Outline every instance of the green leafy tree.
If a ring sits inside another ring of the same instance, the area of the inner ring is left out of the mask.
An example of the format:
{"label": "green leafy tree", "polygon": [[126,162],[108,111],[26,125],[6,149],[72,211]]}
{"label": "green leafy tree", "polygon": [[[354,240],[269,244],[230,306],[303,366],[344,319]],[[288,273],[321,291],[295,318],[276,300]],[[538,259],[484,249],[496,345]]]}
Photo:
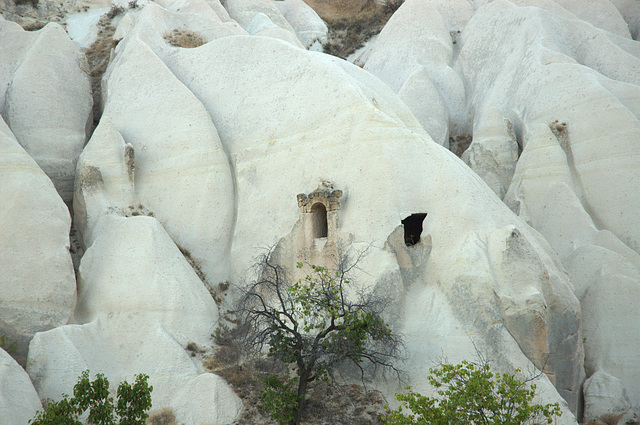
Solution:
{"label": "green leafy tree", "polygon": [[135,383],[132,385],[125,381],[120,384],[117,391],[117,403],[114,405],[114,399],[109,394],[109,382],[103,374],[97,374],[95,380],[91,381],[88,370],[83,372],[74,388],[73,397],[63,394],[63,400],[56,402],[49,399],[45,411],[38,411],[35,417],[28,422],[33,425],[81,425],[79,417],[89,409],[87,421],[93,425],[144,425],[148,415],[147,411],[151,408],[151,393],[154,387],[147,385],[148,376],[143,374],[135,376]]}
{"label": "green leafy tree", "polygon": [[[444,364],[430,370],[429,383],[437,389],[438,398],[424,396],[407,388],[408,392],[395,395],[403,405],[386,417],[387,425],[450,425],[454,424],[487,425],[512,425],[552,423],[555,417],[562,415],[558,403],[543,405],[533,403],[536,388],[535,384],[529,385],[526,380],[520,380],[516,376],[520,371],[516,369],[515,374],[493,374],[488,364],[477,364],[464,361],[457,365]],[[405,413],[405,409],[409,409],[413,413]]]}
{"label": "green leafy tree", "polygon": [[287,424],[295,421],[295,413],[298,407],[299,400],[298,395],[295,389],[295,379],[283,380],[276,376],[266,376],[261,378],[264,388],[260,397],[263,407],[271,413],[272,418],[281,423]]}
{"label": "green leafy tree", "polygon": [[[299,424],[309,383],[319,379],[328,379],[339,366],[347,364],[356,365],[364,379],[365,374],[374,374],[381,368],[399,372],[392,364],[400,353],[401,343],[399,336],[395,334],[381,316],[390,300],[362,290],[348,298],[346,291],[347,287],[354,288],[347,275],[357,262],[347,268],[345,259],[333,274],[325,267],[311,266],[312,271],[305,278],[292,283],[283,268],[274,263],[269,252],[261,261],[261,278],[244,289],[244,294],[240,301],[241,328],[246,331],[242,340],[244,347],[253,352],[260,353],[268,346],[268,355],[296,368],[297,376],[296,402],[293,408],[291,423]],[[291,406],[291,402],[282,404]]]}

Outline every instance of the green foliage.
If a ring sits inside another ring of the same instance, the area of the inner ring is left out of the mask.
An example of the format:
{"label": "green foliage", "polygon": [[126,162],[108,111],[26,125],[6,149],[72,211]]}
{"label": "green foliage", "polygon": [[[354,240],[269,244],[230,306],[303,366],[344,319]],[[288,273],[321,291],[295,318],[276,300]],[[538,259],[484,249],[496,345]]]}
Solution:
{"label": "green foliage", "polygon": [[352,285],[343,268],[332,274],[326,267],[311,266],[312,273],[292,284],[287,278],[284,270],[271,262],[268,254],[263,261],[262,279],[246,288],[239,310],[241,314],[241,326],[247,329],[243,344],[245,348],[259,354],[266,344],[269,348],[268,355],[296,368],[297,375],[297,409],[294,422],[300,423],[304,399],[309,383],[317,379],[328,380],[333,370],[341,365],[349,363],[356,365],[364,376],[366,369],[360,364],[366,361],[372,365],[374,374],[377,367],[394,369],[392,362],[397,356],[402,342],[381,317],[385,307],[391,301],[363,292],[348,298],[344,288]]}
{"label": "green foliage", "polygon": [[535,385],[528,386],[526,381],[522,381],[513,374],[493,374],[488,364],[479,365],[465,361],[457,365],[446,364],[430,369],[429,383],[437,389],[438,398],[427,397],[413,391],[407,386],[408,393],[395,395],[405,408],[410,410],[413,414],[404,414],[402,406],[386,417],[387,425],[441,425],[460,424],[483,425],[513,425],[546,423],[551,424],[555,416],[560,416],[561,412],[558,403],[544,405],[532,404],[536,389]]}
{"label": "green foliage", "polygon": [[0,347],[10,355],[13,357],[16,353],[18,349],[18,345],[17,345],[16,341],[5,335],[0,335]]}
{"label": "green foliage", "polygon": [[[318,359],[311,365],[312,371],[311,377],[325,379],[332,366],[345,361],[360,363],[363,359],[369,339],[377,341],[391,338],[392,334],[391,330],[377,312],[366,309],[355,308],[345,302],[343,288],[351,282],[347,279],[335,279],[326,268],[319,266],[311,266],[314,273],[285,288],[286,296],[292,303],[288,311],[278,312],[278,318],[271,323],[268,342],[269,346],[269,355],[279,357],[286,363],[296,363],[300,358]],[[293,326],[293,332],[279,319],[286,315]],[[298,263],[299,269],[303,265]]]}
{"label": "green foliage", "polygon": [[270,416],[280,424],[289,424],[294,422],[295,416],[298,409],[298,396],[295,387],[295,379],[290,379],[284,382],[276,376],[266,376],[261,378],[264,387],[260,397],[263,407],[270,412]]}
{"label": "green foliage", "polygon": [[18,5],[30,5],[35,8],[37,8],[39,4],[39,0],[15,0],[15,4]]}
{"label": "green foliage", "polygon": [[74,388],[74,398],[63,393],[63,399],[58,402],[49,400],[45,410],[37,412],[35,417],[28,422],[33,425],[81,425],[79,418],[85,411],[89,410],[88,423],[95,425],[144,425],[148,415],[147,411],[151,408],[151,393],[154,387],[147,385],[148,376],[143,374],[135,376],[135,383],[132,385],[125,381],[120,384],[117,391],[117,401],[115,405],[113,398],[109,394],[109,382],[103,374],[97,374],[95,380],[91,381],[88,370],[83,372]]}

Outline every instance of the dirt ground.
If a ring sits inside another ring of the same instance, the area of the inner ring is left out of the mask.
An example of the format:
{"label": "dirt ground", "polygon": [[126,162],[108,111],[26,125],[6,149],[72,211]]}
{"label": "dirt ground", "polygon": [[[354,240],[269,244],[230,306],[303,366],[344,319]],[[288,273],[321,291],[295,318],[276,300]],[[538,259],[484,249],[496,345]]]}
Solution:
{"label": "dirt ground", "polygon": [[328,22],[332,22],[343,19],[349,19],[354,18],[371,9],[375,6],[376,0],[303,0],[315,10],[322,19]]}

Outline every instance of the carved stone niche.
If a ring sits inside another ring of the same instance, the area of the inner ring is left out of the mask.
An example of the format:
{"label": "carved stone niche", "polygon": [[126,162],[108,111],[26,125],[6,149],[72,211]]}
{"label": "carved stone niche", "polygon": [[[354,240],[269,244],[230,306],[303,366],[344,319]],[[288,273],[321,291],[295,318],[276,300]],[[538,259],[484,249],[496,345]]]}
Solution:
{"label": "carved stone niche", "polygon": [[311,239],[315,239],[326,238],[331,241],[335,240],[335,236],[337,231],[337,222],[336,211],[340,209],[340,198],[343,194],[341,190],[336,190],[325,188],[320,188],[308,194],[298,194],[297,199],[299,208],[305,219],[305,234]]}

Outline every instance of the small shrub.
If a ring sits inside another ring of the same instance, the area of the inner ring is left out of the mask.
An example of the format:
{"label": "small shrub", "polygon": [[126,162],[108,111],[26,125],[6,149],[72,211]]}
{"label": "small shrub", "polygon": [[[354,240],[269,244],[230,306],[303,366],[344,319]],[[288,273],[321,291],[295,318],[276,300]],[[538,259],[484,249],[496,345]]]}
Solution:
{"label": "small shrub", "polygon": [[[430,370],[429,383],[437,389],[438,398],[427,397],[413,391],[407,386],[408,393],[396,394],[397,399],[403,405],[386,417],[386,423],[390,425],[415,425],[422,424],[445,425],[451,424],[488,425],[514,425],[547,423],[551,424],[555,416],[560,416],[561,412],[558,403],[544,405],[532,404],[536,389],[535,385],[528,386],[526,380],[520,380],[513,374],[506,373],[493,375],[488,364],[477,364],[464,361],[457,365],[444,364]],[[412,414],[403,414],[403,408],[411,410]]]}
{"label": "small shrub", "polygon": [[7,352],[10,356],[15,357],[13,356],[17,353],[18,347],[17,342],[9,337],[5,335],[0,335],[0,348]]}
{"label": "small shrub", "polygon": [[[35,417],[28,422],[33,425],[81,425],[79,418],[85,411],[89,410],[87,422],[96,425],[144,425],[148,415],[147,411],[151,408],[151,393],[154,387],[147,385],[148,376],[143,374],[135,376],[135,383],[132,385],[125,381],[120,384],[117,390],[117,399],[115,403],[113,398],[109,394],[109,382],[103,374],[97,374],[95,380],[90,381],[88,370],[83,372],[74,388],[73,397],[63,394],[63,398],[59,403],[48,399],[46,409],[37,412]],[[119,418],[118,423],[115,418]]]}
{"label": "small shrub", "polygon": [[113,4],[112,4],[109,10],[106,14],[107,18],[111,20],[115,18],[117,16],[121,14],[125,11],[124,7]]}
{"label": "small shrub", "polygon": [[171,45],[178,47],[187,48],[195,48],[200,46],[206,43],[205,39],[199,34],[193,31],[185,30],[174,29],[173,31],[164,35],[164,39]]}
{"label": "small shrub", "polygon": [[284,381],[273,375],[259,378],[264,385],[260,398],[264,409],[270,412],[270,416],[280,424],[289,424],[294,422],[298,406],[298,397],[296,389],[296,379],[292,378]]}
{"label": "small shrub", "polygon": [[383,5],[383,11],[385,15],[391,16],[404,2],[404,0],[386,0]]}
{"label": "small shrub", "polygon": [[151,413],[148,420],[148,425],[176,425],[176,421],[175,416],[172,410],[167,408],[162,409]]}
{"label": "small shrub", "polygon": [[360,12],[356,15],[352,17],[326,21],[329,28],[328,37],[328,41],[323,44],[324,53],[340,57],[344,59],[363,46],[366,41],[381,31],[392,15],[402,4],[405,0],[387,0],[380,6],[374,1],[368,1]]}
{"label": "small shrub", "polygon": [[37,8],[39,4],[39,0],[15,0],[15,4],[18,5],[30,5],[35,8]]}

